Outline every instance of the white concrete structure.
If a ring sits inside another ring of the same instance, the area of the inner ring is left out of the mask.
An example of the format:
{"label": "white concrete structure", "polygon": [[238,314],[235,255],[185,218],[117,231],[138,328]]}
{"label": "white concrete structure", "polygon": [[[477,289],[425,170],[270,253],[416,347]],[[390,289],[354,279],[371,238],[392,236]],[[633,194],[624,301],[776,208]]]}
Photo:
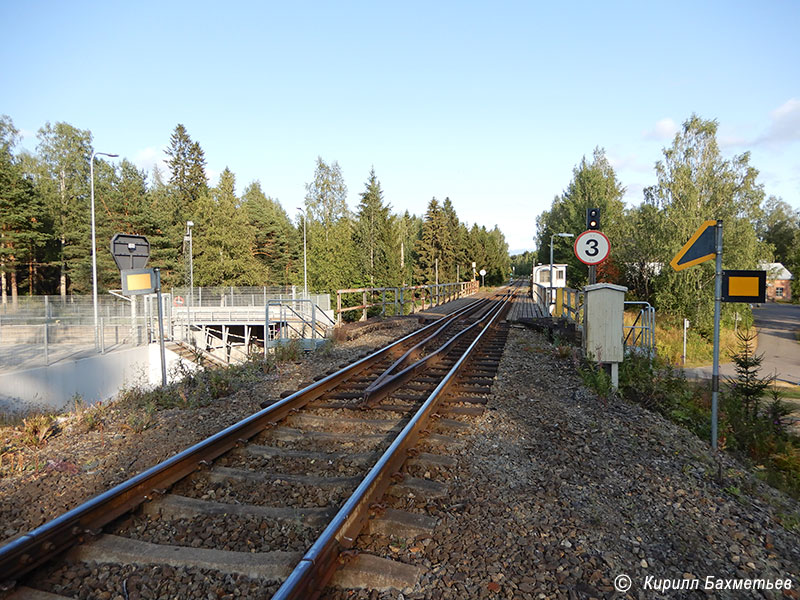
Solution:
{"label": "white concrete structure", "polygon": [[[28,408],[45,408],[60,410],[71,406],[71,401],[76,394],[88,405],[113,398],[124,386],[157,387],[161,382],[161,364],[158,344],[151,344],[70,361],[65,361],[46,367],[39,367],[9,372],[0,374],[0,408],[8,407],[16,411]],[[197,367],[170,351],[166,351],[168,379],[180,378],[176,366],[181,363],[184,370],[192,370]]]}

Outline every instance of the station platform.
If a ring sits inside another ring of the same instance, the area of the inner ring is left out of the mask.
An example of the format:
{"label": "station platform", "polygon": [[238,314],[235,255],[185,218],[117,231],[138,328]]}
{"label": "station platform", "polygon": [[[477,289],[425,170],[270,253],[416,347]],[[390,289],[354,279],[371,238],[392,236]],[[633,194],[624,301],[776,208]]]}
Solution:
{"label": "station platform", "polygon": [[528,321],[551,316],[540,309],[538,304],[534,302],[530,294],[518,294],[514,299],[512,306],[506,318],[507,321],[513,322]]}

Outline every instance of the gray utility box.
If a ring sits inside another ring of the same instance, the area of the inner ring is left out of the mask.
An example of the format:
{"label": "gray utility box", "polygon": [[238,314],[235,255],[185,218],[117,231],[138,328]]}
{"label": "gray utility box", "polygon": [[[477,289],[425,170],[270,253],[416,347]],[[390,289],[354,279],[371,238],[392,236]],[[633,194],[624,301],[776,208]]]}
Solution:
{"label": "gray utility box", "polygon": [[618,363],[623,361],[624,356],[623,333],[624,299],[628,288],[612,284],[600,283],[584,287],[584,320],[583,349],[586,356],[591,355],[596,362],[603,363]]}

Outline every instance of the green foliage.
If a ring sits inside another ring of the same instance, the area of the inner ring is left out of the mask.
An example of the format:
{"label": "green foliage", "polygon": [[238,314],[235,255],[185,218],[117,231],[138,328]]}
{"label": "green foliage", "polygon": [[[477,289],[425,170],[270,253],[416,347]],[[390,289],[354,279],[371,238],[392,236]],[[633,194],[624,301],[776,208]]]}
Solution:
{"label": "green foliage", "polygon": [[518,278],[531,276],[533,266],[537,259],[537,252],[526,251],[521,254],[511,256],[510,259],[513,275]]}
{"label": "green foliage", "polygon": [[[658,183],[645,191],[645,202],[658,208],[661,225],[658,229],[661,241],[659,251],[661,265],[666,265],[705,220],[722,218],[724,231],[723,240],[724,268],[755,269],[758,259],[766,255],[766,248],[757,238],[753,224],[762,215],[760,205],[764,195],[762,186],[756,182],[758,171],[749,164],[749,152],[727,160],[722,157],[716,140],[717,122],[704,120],[693,114],[683,125],[670,148],[664,149],[664,159],[656,164]],[[655,281],[655,297],[657,308],[685,316],[704,335],[709,336],[713,330],[714,260],[679,272],[663,267]]]}
{"label": "green foliage", "polygon": [[256,238],[256,230],[248,222],[245,212],[237,208],[238,201],[235,192],[235,176],[227,167],[221,174],[218,185],[208,194],[201,196],[197,202],[197,219],[193,246],[196,284],[201,286],[234,285],[257,285],[264,282],[266,277],[262,264],[256,260],[253,250]]}
{"label": "green foliage", "polygon": [[[9,117],[3,115],[0,119],[0,270],[3,276],[10,272],[12,295],[16,296],[18,291],[17,280],[17,270],[26,267],[32,274],[44,257],[44,248],[48,239],[45,229],[46,223],[44,206],[41,196],[32,179],[24,173],[22,162],[12,155],[12,151],[18,140],[18,133]],[[33,293],[33,278],[29,278],[29,293]]]}
{"label": "green foliage", "polygon": [[353,223],[346,205],[347,189],[338,163],[326,164],[320,156],[317,160],[314,178],[306,187],[306,216],[307,222],[309,287],[313,289],[329,291],[350,287],[352,283],[359,280],[357,251],[353,240]]}
{"label": "green foliage", "polygon": [[423,218],[407,213],[393,216],[374,170],[370,171],[356,216],[347,211],[347,187],[338,164],[317,159],[313,180],[306,186],[305,215],[294,224],[278,201],[266,195],[256,180],[237,197],[233,171],[225,169],[214,189],[207,185],[204,150],[181,123],[174,128],[165,152],[169,171],[163,175],[156,166],[151,173],[144,173],[128,160],[108,160],[99,155],[90,163],[93,150],[91,133],[66,123],[47,124],[39,130],[36,154],[14,154],[19,135],[10,118],[0,116],[0,276],[3,292],[15,298],[21,293],[90,293],[92,285],[90,218],[90,168],[93,163],[99,291],[119,287],[119,275],[110,253],[103,250],[116,232],[146,235],[150,243],[150,266],[160,267],[163,287],[189,284],[189,247],[184,241],[188,221],[193,221],[193,265],[196,285],[291,285],[303,282],[303,228],[307,237],[309,288],[321,292],[360,286],[390,287],[433,282],[433,269],[427,263],[420,269],[419,260],[428,260],[431,243],[438,248],[440,282],[471,279],[473,260],[487,270],[486,284],[500,284],[511,273],[506,244],[500,230],[476,226],[470,231],[458,218],[454,204],[448,197],[439,208],[441,229],[423,243]]}
{"label": "green foliage", "polygon": [[62,296],[70,292],[85,293],[91,289],[90,231],[89,189],[90,159],[92,152],[90,131],[80,130],[66,123],[47,124],[38,131],[38,160],[30,166],[35,170],[31,173],[43,197],[48,217],[52,224],[52,235],[57,244],[57,249],[53,258],[60,268],[59,277],[59,288]]}
{"label": "green foliage", "polygon": [[261,266],[266,282],[272,285],[289,285],[302,279],[302,232],[295,229],[283,208],[277,201],[266,196],[262,190],[260,182],[255,181],[246,188],[242,198],[241,206],[254,233],[253,242],[253,254]]}
{"label": "green foliage", "polygon": [[[586,210],[591,207],[600,209],[602,229],[612,241],[622,239],[621,233],[624,204],[622,200],[625,190],[617,177],[602,148],[595,148],[591,163],[584,156],[579,164],[573,170],[573,178],[568,187],[561,195],[555,197],[550,210],[542,213],[537,219],[537,244],[539,261],[549,260],[549,252],[551,236],[557,233],[571,233],[577,235],[586,229]],[[568,264],[567,275],[569,284],[573,287],[579,287],[587,283],[587,269],[575,256],[570,245],[557,237],[554,241],[554,262]],[[599,269],[598,280],[604,280],[602,270]],[[603,264],[603,268],[607,268],[611,265],[607,262]]]}
{"label": "green foliage", "polygon": [[273,357],[276,362],[292,362],[300,360],[304,354],[299,340],[295,338],[288,341],[288,342],[279,344],[274,347],[274,352]]}
{"label": "green foliage", "polygon": [[606,371],[603,366],[588,358],[579,368],[578,371],[585,386],[593,390],[602,400],[607,400],[610,396],[613,389],[610,375]]}
{"label": "green foliage", "polygon": [[372,287],[384,287],[397,284],[396,277],[392,277],[391,261],[397,254],[395,240],[392,235],[390,215],[390,207],[383,204],[383,193],[373,167],[365,186],[365,191],[361,193],[361,200],[355,222],[354,239],[359,254],[359,265],[365,285]]}

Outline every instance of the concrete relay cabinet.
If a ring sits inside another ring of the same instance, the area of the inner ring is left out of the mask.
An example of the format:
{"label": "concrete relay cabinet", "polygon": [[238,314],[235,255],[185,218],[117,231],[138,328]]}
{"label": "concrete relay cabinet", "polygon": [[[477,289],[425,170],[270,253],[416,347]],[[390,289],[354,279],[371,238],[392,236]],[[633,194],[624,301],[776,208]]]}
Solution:
{"label": "concrete relay cabinet", "polygon": [[612,284],[600,283],[584,287],[584,317],[583,348],[585,355],[590,356],[599,363],[611,364],[612,385],[617,388],[618,380],[618,364],[624,359],[624,345],[623,341],[624,329],[624,298],[628,288]]}

